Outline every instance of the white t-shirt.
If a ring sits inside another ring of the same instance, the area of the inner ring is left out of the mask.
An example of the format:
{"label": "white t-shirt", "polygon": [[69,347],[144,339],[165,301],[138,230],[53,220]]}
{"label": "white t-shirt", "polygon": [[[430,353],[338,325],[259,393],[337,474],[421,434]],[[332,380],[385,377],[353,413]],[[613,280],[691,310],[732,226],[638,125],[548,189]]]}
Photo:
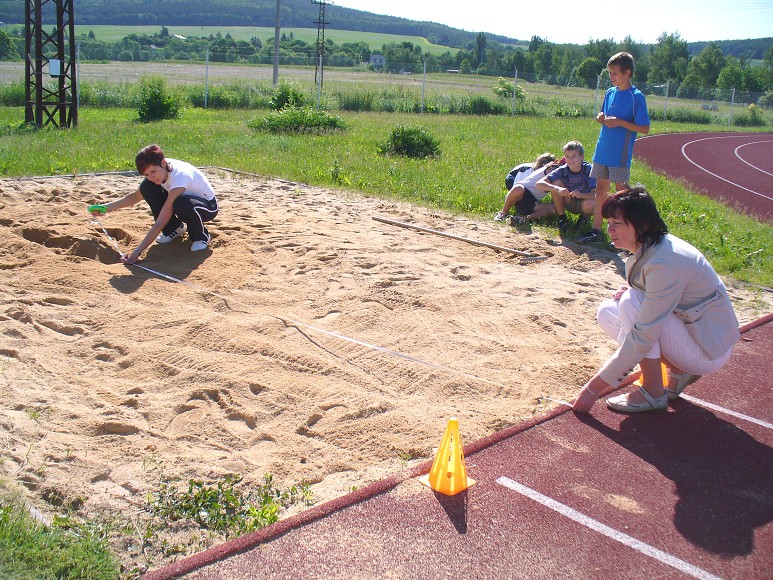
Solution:
{"label": "white t-shirt", "polygon": [[179,160],[171,159],[167,158],[166,160],[171,169],[167,180],[160,185],[167,191],[180,187],[185,189],[184,193],[202,198],[206,200],[211,200],[215,198],[215,192],[207,178],[199,169],[189,163]]}
{"label": "white t-shirt", "polygon": [[538,169],[534,170],[526,177],[515,182],[520,184],[526,189],[534,193],[541,193],[536,188],[536,183],[546,175],[546,171],[549,167],[549,164]]}

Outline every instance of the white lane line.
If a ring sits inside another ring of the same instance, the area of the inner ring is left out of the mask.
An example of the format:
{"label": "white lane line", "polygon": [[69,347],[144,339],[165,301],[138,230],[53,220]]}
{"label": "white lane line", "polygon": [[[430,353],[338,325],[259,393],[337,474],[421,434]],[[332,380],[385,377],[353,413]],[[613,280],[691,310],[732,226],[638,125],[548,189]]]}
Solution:
{"label": "white lane line", "polygon": [[734,136],[729,137],[710,137],[689,141],[682,146],[681,151],[685,159],[699,169],[735,187],[739,188],[766,199],[773,201],[773,197],[744,187],[717,174],[711,171],[692,160],[686,152],[686,148],[690,145],[703,141],[708,141],[716,139],[731,138]]}
{"label": "white lane line", "polygon": [[708,402],[682,393],[679,397],[697,405],[753,423],[766,428],[773,430],[773,423],[772,423],[734,411]]}
{"label": "white lane line", "polygon": [[763,143],[768,143],[772,141],[758,141],[754,142],[746,143],[737,147],[734,151],[735,156],[741,161],[756,170],[766,174],[773,177],[773,174],[759,167],[758,167],[747,161],[739,154],[739,150],[746,146],[758,144]]}
{"label": "white lane line", "polygon": [[719,577],[713,575],[708,572],[674,556],[597,521],[553,499],[508,478],[503,476],[498,478],[496,482],[533,500],[595,531],[676,569],[695,578],[719,580]]}

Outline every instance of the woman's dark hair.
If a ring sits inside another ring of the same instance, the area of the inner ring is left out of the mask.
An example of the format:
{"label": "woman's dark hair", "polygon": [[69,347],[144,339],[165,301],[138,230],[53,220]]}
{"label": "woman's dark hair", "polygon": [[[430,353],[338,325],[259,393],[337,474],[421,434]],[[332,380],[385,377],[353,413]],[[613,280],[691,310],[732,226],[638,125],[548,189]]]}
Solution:
{"label": "woman's dark hair", "polygon": [[145,147],[138,152],[135,158],[135,164],[139,173],[144,175],[149,165],[154,165],[161,166],[165,156],[160,146],[153,144]]}
{"label": "woman's dark hair", "polygon": [[658,212],[655,202],[642,185],[638,185],[629,189],[621,191],[607,198],[602,206],[602,216],[607,219],[612,218],[622,219],[633,226],[637,233],[637,240],[644,247],[657,244],[669,230]]}

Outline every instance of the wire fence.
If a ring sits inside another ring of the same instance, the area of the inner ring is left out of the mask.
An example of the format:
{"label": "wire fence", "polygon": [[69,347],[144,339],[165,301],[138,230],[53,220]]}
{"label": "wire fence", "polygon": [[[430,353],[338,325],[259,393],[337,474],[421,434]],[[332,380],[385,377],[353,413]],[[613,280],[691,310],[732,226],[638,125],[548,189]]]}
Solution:
{"label": "wire fence", "polygon": [[[370,110],[408,110],[418,112],[455,112],[527,114],[540,107],[552,116],[593,116],[599,109],[610,80],[605,71],[593,77],[526,74],[515,70],[475,70],[441,69],[438,64],[420,61],[387,62],[375,57],[368,63],[317,58],[313,55],[279,55],[279,78],[295,84],[311,103],[331,109]],[[80,106],[120,106],[129,88],[145,77],[162,76],[169,85],[184,87],[193,106],[207,107],[236,106],[250,106],[250,99],[222,99],[225,90],[269,94],[274,80],[273,55],[249,51],[217,50],[168,54],[169,50],[137,47],[130,50],[124,44],[93,46],[78,44],[76,68]],[[671,82],[655,84],[636,84],[647,97],[649,110],[661,119],[692,120],[709,123],[739,124],[739,116],[748,115],[748,106],[754,104],[761,112],[754,113],[766,124],[773,124],[773,118],[762,94],[728,89],[675,89]],[[17,60],[3,60],[0,53],[0,90],[24,84],[25,62]],[[464,110],[454,105],[458,99],[490,99],[497,104],[495,110]],[[116,94],[112,100],[104,95],[112,85]],[[690,111],[687,119],[679,119],[679,111]],[[407,106],[394,105],[397,98],[407,102]]]}

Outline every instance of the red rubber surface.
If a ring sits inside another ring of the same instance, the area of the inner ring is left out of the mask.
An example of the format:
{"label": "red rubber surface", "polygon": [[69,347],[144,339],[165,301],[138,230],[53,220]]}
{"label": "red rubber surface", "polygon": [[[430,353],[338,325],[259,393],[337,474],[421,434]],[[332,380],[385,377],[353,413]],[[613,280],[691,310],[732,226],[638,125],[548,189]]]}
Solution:
{"label": "red rubber surface", "polygon": [[769,222],[773,220],[773,133],[673,133],[639,137],[636,141],[634,153],[637,158],[645,162],[654,170],[672,179],[686,183],[691,189],[719,200],[742,212]]}

